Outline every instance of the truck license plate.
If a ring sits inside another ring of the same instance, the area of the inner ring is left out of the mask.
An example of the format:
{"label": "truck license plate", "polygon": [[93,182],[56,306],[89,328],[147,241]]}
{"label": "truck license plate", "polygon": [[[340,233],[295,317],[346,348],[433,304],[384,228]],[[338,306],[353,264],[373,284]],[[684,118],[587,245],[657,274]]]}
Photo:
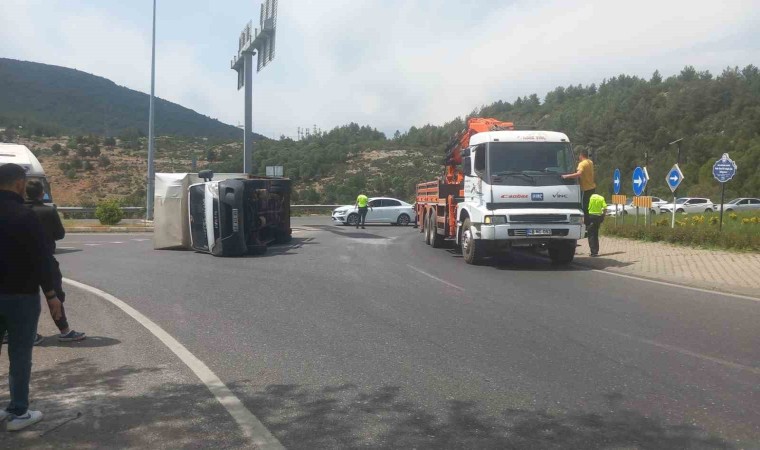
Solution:
{"label": "truck license plate", "polygon": [[548,236],[552,235],[552,230],[550,229],[528,229],[527,235],[532,236]]}

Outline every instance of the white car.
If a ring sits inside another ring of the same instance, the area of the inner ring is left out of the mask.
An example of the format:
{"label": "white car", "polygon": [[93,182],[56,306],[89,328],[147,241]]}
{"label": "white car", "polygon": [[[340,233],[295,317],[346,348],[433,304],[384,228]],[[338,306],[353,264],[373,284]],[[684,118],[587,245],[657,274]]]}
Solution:
{"label": "white car", "polygon": [[[629,199],[626,205],[617,205],[617,215],[629,215],[627,214],[636,215],[637,213],[637,208],[632,204],[633,200]],[[657,197],[652,197],[652,203],[651,214],[660,214],[660,207],[667,204],[669,202]],[[607,206],[606,215],[613,216],[616,214],[616,205],[612,204]],[[644,208],[639,208],[638,213],[642,215],[645,214]]]}
{"label": "white car", "polygon": [[[413,205],[397,199],[381,197],[374,197],[369,199],[368,205],[369,209],[366,218],[366,223],[387,223],[395,225],[407,225],[415,220],[416,217]],[[347,205],[334,209],[332,216],[334,223],[339,224],[355,226],[359,218],[358,209],[351,205]]]}
{"label": "white car", "polygon": [[[737,198],[723,205],[724,212],[736,212],[752,210],[760,210],[760,199],[756,198]],[[720,205],[716,205],[716,211],[720,211]]]}
{"label": "white car", "polygon": [[[711,213],[715,211],[715,206],[708,198],[697,198],[684,197],[676,199],[676,213]],[[666,214],[672,214],[673,206],[672,202],[661,206],[660,209],[661,213]]]}

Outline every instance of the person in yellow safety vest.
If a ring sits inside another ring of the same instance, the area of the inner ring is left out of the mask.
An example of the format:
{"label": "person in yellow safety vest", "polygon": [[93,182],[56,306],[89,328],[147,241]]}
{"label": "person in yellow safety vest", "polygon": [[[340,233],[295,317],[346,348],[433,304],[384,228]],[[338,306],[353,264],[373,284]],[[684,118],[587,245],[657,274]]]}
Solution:
{"label": "person in yellow safety vest", "polygon": [[599,252],[599,229],[604,219],[604,215],[607,205],[604,198],[601,195],[595,194],[590,195],[588,211],[589,217],[587,228],[590,251],[590,256],[597,257]]}
{"label": "person in yellow safety vest", "polygon": [[366,217],[368,209],[368,197],[362,193],[357,198],[354,207],[357,208],[358,206],[358,212],[359,216],[357,220],[356,227],[358,229],[360,225],[362,229],[365,229],[365,225]]}

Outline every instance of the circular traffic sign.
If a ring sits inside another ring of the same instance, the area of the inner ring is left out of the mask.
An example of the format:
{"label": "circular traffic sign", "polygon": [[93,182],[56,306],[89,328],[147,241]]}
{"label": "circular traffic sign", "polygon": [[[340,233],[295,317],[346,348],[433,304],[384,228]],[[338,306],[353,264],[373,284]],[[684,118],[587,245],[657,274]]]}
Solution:
{"label": "circular traffic sign", "polygon": [[728,153],[725,153],[713,166],[713,175],[715,179],[721,183],[724,183],[731,180],[735,175],[737,170],[737,166],[735,162],[729,158]]}
{"label": "circular traffic sign", "polygon": [[641,167],[636,167],[633,173],[632,181],[633,183],[633,190],[635,195],[639,196],[643,193],[647,183],[647,178],[644,171]]}

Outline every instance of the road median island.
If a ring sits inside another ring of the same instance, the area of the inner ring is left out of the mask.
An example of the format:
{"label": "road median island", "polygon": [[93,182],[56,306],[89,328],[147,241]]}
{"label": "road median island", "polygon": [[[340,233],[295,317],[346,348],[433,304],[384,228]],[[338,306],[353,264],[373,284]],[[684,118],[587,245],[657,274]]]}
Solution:
{"label": "road median island", "polygon": [[589,268],[719,292],[747,296],[760,299],[760,252],[736,252],[696,248],[659,242],[646,242],[640,240],[603,236],[600,243],[601,249],[599,257],[590,258],[587,240],[580,240],[575,263]]}

